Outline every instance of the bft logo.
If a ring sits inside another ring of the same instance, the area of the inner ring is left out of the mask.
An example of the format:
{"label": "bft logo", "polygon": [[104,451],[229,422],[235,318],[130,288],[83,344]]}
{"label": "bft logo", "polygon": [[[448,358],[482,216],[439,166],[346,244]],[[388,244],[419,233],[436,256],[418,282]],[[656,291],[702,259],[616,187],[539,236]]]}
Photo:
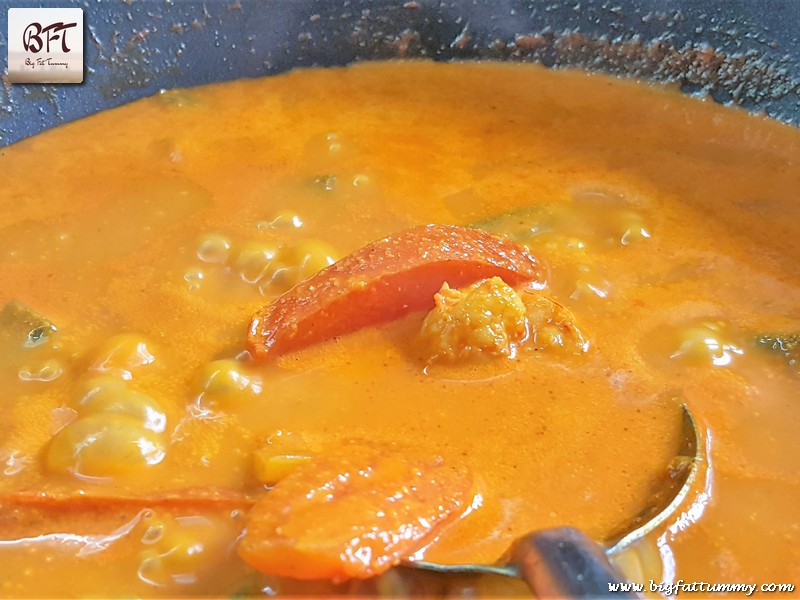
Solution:
{"label": "bft logo", "polygon": [[83,10],[79,8],[9,8],[8,13],[8,71],[10,83],[79,83],[83,81]]}
{"label": "bft logo", "polygon": [[[46,43],[46,52],[50,53],[50,43],[53,41],[61,40],[61,49],[63,53],[68,53],[71,51],[67,44],[66,30],[76,27],[78,23],[67,23],[57,22],[44,27],[39,22],[33,22],[25,30],[23,34],[23,45],[25,50],[29,52],[36,53],[40,52]],[[44,42],[42,38],[43,33],[44,34]]]}

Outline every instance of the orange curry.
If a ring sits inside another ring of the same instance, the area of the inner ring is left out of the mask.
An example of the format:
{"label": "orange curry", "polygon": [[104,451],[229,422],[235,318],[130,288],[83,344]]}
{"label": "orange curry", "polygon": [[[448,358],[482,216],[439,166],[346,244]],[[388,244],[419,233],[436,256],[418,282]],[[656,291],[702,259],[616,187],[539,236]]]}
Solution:
{"label": "orange curry", "polygon": [[679,404],[686,402],[701,425],[707,453],[693,491],[667,525],[614,559],[631,581],[800,582],[800,527],[800,132],[788,126],[634,82],[523,65],[398,63],[293,72],[277,77],[171,91],[58,128],[0,150],[0,288],[3,413],[0,417],[0,596],[154,596],[363,592],[398,594],[398,587],[439,595],[525,593],[522,584],[490,577],[438,578],[391,567],[413,558],[448,563],[493,562],[526,531],[562,525],[577,526],[598,541],[639,511],[660,484],[679,443]]}

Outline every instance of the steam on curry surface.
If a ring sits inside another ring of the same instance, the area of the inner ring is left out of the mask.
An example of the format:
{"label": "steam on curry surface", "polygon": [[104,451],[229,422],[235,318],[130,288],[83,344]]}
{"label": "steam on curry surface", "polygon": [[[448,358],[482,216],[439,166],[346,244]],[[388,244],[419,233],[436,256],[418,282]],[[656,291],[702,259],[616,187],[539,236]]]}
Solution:
{"label": "steam on curry surface", "polygon": [[[573,524],[599,539],[640,508],[657,486],[677,444],[676,403],[685,399],[709,433],[708,471],[682,526],[659,532],[622,558],[632,579],[787,582],[800,571],[799,355],[800,307],[800,133],[788,127],[665,91],[597,76],[495,64],[394,63],[297,72],[275,78],[172,91],[55,130],[1,150],[0,277],[3,304],[0,514],[2,595],[173,595],[356,590],[350,578],[374,577],[409,556],[443,562],[492,562],[518,536],[536,528]],[[437,581],[436,593],[496,592],[497,581]],[[373,589],[391,589],[392,571]]]}

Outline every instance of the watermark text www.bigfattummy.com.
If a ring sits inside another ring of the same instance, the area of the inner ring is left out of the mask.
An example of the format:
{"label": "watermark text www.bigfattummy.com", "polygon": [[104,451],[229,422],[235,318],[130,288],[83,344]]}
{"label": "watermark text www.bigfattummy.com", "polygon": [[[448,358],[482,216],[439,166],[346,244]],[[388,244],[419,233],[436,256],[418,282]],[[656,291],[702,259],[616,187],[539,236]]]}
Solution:
{"label": "watermark text www.bigfattummy.com", "polygon": [[702,581],[689,581],[679,580],[673,583],[658,582],[650,580],[646,583],[608,583],[609,593],[620,592],[636,592],[640,593],[645,592],[659,593],[669,597],[678,595],[682,593],[688,594],[697,593],[741,593],[749,597],[756,593],[790,593],[796,590],[794,583],[776,583],[772,582],[759,584],[753,583],[714,583]]}

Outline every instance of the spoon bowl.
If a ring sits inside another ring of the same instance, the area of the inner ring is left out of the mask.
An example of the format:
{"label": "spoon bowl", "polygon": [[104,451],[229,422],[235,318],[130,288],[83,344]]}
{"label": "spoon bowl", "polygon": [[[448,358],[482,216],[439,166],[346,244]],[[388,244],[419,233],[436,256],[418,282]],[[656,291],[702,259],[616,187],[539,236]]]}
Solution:
{"label": "spoon bowl", "polygon": [[663,483],[638,513],[614,529],[599,544],[573,527],[560,527],[534,531],[516,540],[497,564],[465,564],[451,565],[422,561],[406,561],[405,566],[446,574],[491,574],[523,578],[537,596],[546,597],[556,596],[575,598],[609,595],[615,585],[625,580],[621,573],[609,562],[609,558],[634,544],[661,526],[680,506],[693,486],[702,458],[701,436],[696,422],[687,406],[682,404],[680,444],[676,454],[665,469]]}

